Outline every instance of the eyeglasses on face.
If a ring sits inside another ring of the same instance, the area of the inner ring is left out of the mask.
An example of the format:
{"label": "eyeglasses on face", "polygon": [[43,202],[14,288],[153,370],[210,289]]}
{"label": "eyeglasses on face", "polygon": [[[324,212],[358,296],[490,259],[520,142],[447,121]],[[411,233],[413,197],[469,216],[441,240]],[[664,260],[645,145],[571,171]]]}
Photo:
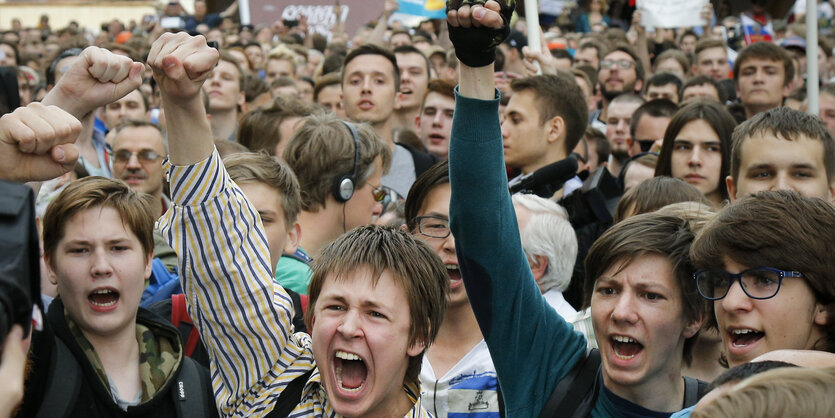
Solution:
{"label": "eyeglasses on face", "polygon": [[119,149],[121,150],[114,151],[112,155],[113,155],[114,162],[123,164],[128,162],[134,154],[136,155],[139,162],[142,163],[147,163],[154,162],[160,159],[161,155],[154,151],[149,149],[144,149],[137,152],[132,152],[128,150],[124,149]]}
{"label": "eyeglasses on face", "polygon": [[745,294],[750,298],[759,300],[770,299],[778,293],[784,278],[802,278],[803,274],[796,271],[789,271],[768,267],[758,267],[745,270],[740,273],[730,273],[724,270],[712,269],[695,271],[694,275],[699,293],[707,300],[720,300],[727,295],[734,282],[738,281]]}
{"label": "eyeglasses on face", "polygon": [[624,59],[619,60],[604,60],[600,61],[600,67],[603,69],[611,69],[616,66],[620,69],[627,70],[635,66],[635,62],[630,60]]}
{"label": "eyeglasses on face", "polygon": [[439,216],[429,215],[427,216],[420,216],[415,218],[413,222],[417,224],[419,233],[425,236],[433,238],[447,238],[451,233],[449,223],[449,219]]}

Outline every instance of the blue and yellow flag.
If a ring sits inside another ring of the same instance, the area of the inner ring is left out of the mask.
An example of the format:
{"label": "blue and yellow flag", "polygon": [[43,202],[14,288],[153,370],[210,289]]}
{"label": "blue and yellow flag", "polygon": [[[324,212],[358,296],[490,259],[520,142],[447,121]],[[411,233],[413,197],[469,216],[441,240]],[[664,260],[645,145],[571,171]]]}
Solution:
{"label": "blue and yellow flag", "polygon": [[417,16],[420,16],[432,19],[442,19],[446,17],[445,12],[445,1],[441,0],[399,0],[400,7],[398,11],[400,13]]}

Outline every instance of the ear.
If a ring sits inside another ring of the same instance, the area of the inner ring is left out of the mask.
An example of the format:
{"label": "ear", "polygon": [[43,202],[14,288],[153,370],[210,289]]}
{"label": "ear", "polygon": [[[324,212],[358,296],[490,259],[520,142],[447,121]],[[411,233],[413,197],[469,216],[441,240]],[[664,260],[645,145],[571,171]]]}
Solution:
{"label": "ear", "polygon": [[411,345],[407,348],[407,355],[410,357],[414,357],[419,355],[425,351],[426,347],[426,345],[421,341],[417,341]]}
{"label": "ear", "polygon": [[246,99],[245,92],[241,91],[238,95],[237,101],[238,106],[240,106],[242,110],[242,113],[245,113],[246,109],[245,107],[246,105]]}
{"label": "ear", "polygon": [[395,98],[395,102],[394,109],[400,109],[402,106],[402,94],[399,90],[398,92],[397,90]]}
{"label": "ear", "polygon": [[154,254],[152,249],[148,255],[148,259],[145,268],[144,275],[144,279],[147,281],[150,277],[152,273],[153,268],[153,264]]}
{"label": "ear", "polygon": [[782,92],[782,97],[785,98],[789,96],[794,89],[794,80],[791,80],[783,87]]}
{"label": "ear", "polygon": [[547,123],[548,131],[547,142],[552,144],[557,142],[564,138],[566,129],[565,120],[560,116],[555,116]]}
{"label": "ear", "polygon": [[533,255],[532,259],[529,264],[534,278],[537,282],[543,277],[547,270],[548,266],[548,258],[543,255]]}
{"label": "ear", "polygon": [[824,326],[828,325],[829,311],[827,307],[822,304],[818,304],[817,303],[813,321],[814,325]]}
{"label": "ear", "polygon": [[835,203],[835,181],[829,183],[829,200],[834,203]]}
{"label": "ear", "polygon": [[686,324],[682,332],[683,339],[688,339],[692,337],[697,334],[702,327],[704,321],[704,317],[700,317],[687,324]]}
{"label": "ear", "polygon": [[293,254],[298,248],[300,241],[302,233],[301,228],[299,222],[295,222],[287,231],[287,240],[285,246],[283,250],[285,254]]}
{"label": "ear", "polygon": [[635,87],[635,93],[639,95],[643,90],[643,81],[641,80],[636,80]]}
{"label": "ear", "polygon": [[47,277],[49,282],[54,285],[57,285],[57,276],[52,265],[50,258],[47,254],[43,255],[44,260],[44,264],[46,268],[47,272]]}
{"label": "ear", "polygon": [[[732,203],[736,201],[737,199],[737,191],[734,178],[733,177],[729,175],[725,179],[728,192],[729,198]],[[832,190],[832,186],[830,186],[830,190]]]}
{"label": "ear", "polygon": [[414,124],[417,129],[421,129],[420,114],[419,112],[415,117],[414,122]]}

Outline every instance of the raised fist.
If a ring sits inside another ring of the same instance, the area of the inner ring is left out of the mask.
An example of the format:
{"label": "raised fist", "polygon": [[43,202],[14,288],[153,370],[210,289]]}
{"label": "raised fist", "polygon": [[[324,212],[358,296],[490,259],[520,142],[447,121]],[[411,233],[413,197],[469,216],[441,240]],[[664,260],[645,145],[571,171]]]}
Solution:
{"label": "raised fist", "polygon": [[515,0],[489,0],[485,2],[481,0],[474,1],[464,0],[447,0],[447,19],[450,39],[455,47],[456,56],[464,64],[470,67],[481,67],[491,64],[495,58],[495,49],[509,34],[509,24],[515,5]]}
{"label": "raised fist", "polygon": [[204,37],[200,35],[194,36],[181,32],[176,34],[170,33],[165,33],[154,42],[149,53],[147,63],[152,68],[155,79],[164,98],[172,102],[185,101],[189,100],[200,94],[200,90],[205,80],[218,62],[219,54],[217,50],[208,46]]}

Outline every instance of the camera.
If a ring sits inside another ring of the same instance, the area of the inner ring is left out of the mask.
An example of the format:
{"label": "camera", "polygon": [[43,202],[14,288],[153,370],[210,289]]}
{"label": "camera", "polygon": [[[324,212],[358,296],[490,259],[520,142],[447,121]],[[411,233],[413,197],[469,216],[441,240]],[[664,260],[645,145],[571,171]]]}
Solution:
{"label": "camera", "polygon": [[40,257],[39,240],[35,221],[34,198],[31,188],[14,182],[0,181],[0,341],[4,341],[13,324],[20,324],[24,330],[24,336],[28,333],[35,302],[40,306]]}

